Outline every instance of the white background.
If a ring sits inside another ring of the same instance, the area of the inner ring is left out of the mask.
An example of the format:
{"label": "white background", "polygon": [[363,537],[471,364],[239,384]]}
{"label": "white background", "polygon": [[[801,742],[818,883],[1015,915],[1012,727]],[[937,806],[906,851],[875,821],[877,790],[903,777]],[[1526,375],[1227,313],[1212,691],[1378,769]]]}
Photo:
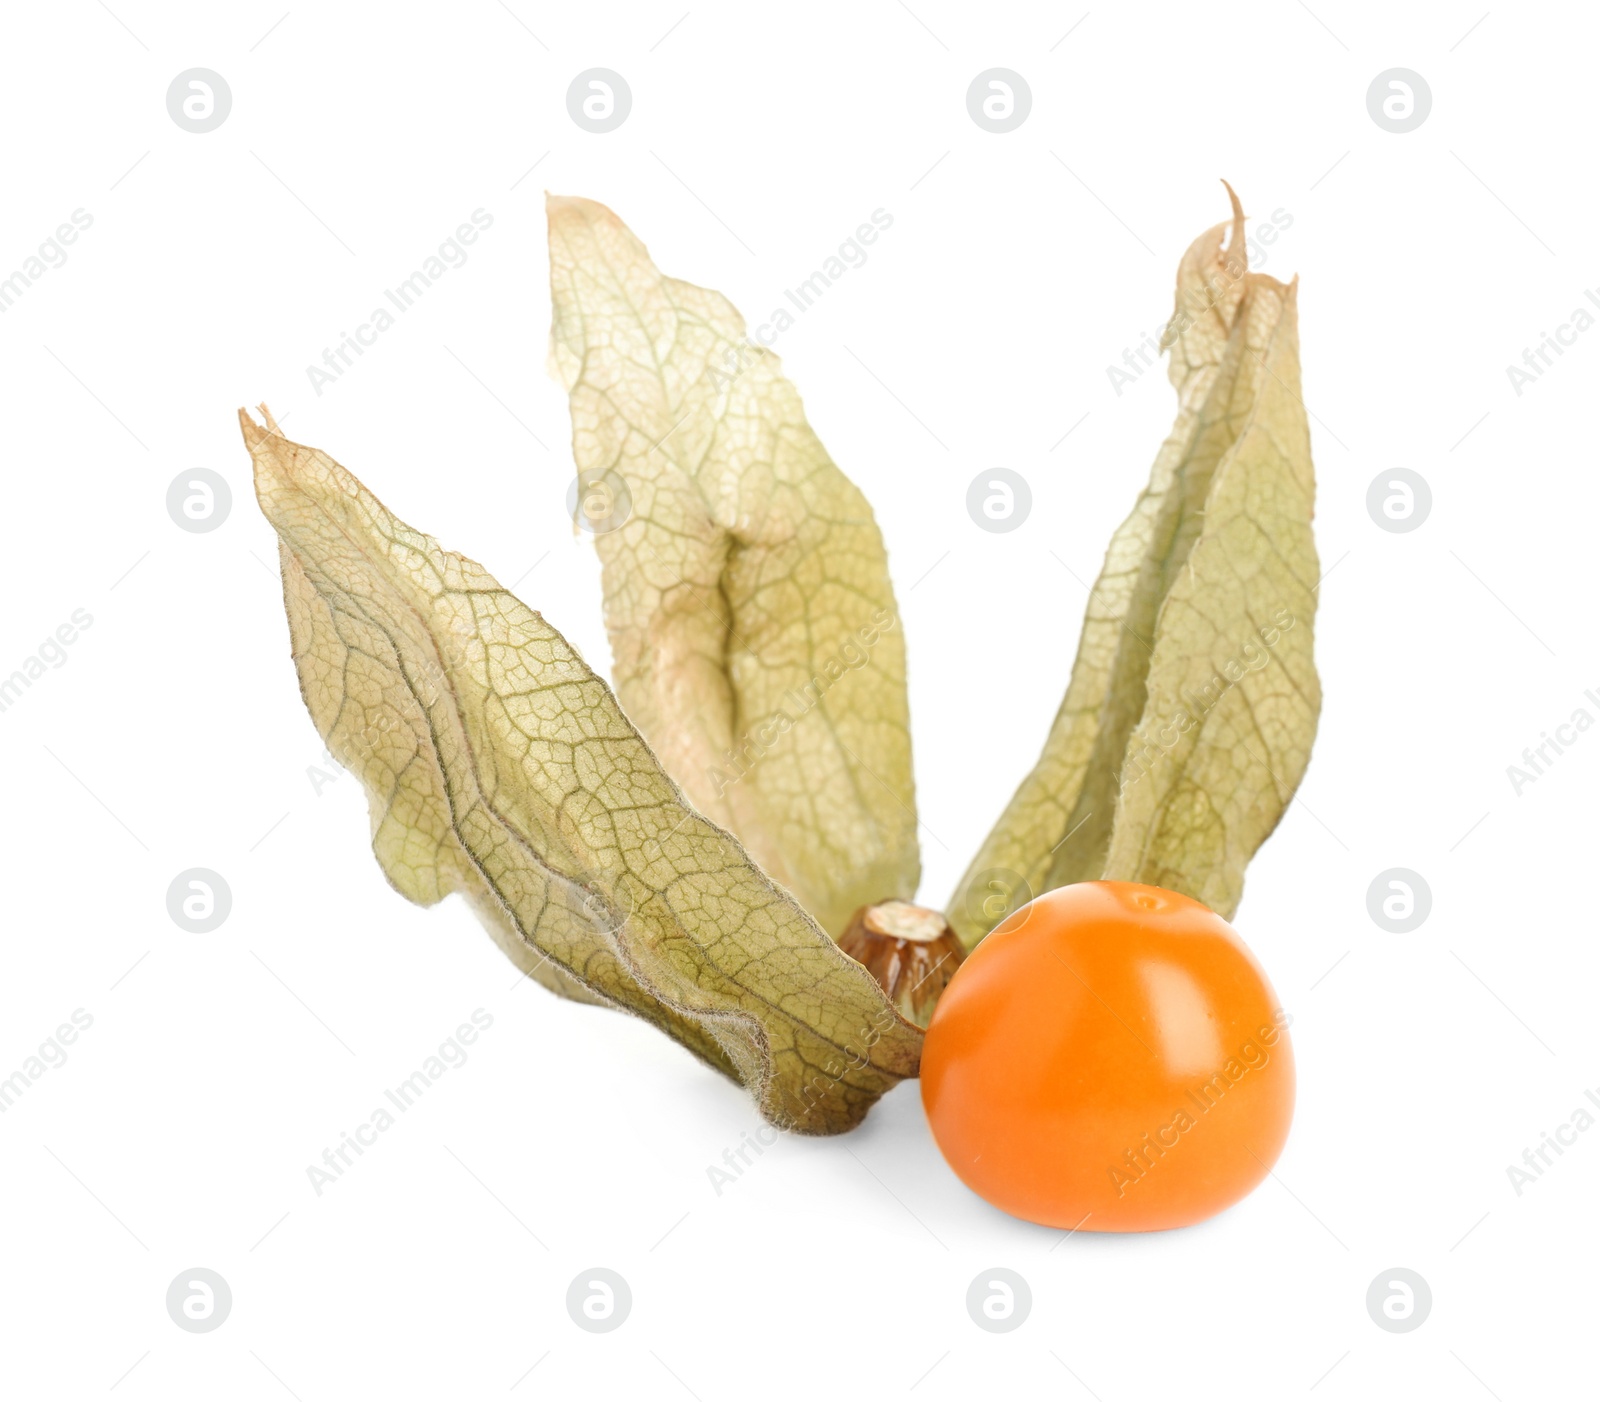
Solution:
{"label": "white background", "polygon": [[[1592,852],[1600,735],[1592,732],[1517,797],[1505,768],[1600,686],[1593,627],[1597,330],[1518,397],[1505,370],[1596,287],[1595,15],[1570,7],[1386,4],[963,6],[948,0],[792,5],[303,5],[189,5],[81,1],[9,11],[2,277],[81,207],[94,225],[0,317],[8,469],[0,672],[9,673],[79,607],[94,623],[0,720],[7,789],[0,1077],[82,1007],[94,1025],[0,1120],[5,1391],[18,1397],[239,1398],[610,1396],[1223,1397],[1543,1396],[1590,1372],[1599,1133],[1587,1134],[1518,1198],[1505,1170],[1600,1085]],[[596,560],[566,520],[567,404],[543,370],[549,319],[543,189],[611,204],[669,273],[721,289],[758,320],[878,207],[894,225],[777,346],[825,444],[873,502],[888,541],[907,633],[928,901],[939,905],[1039,747],[1069,674],[1085,590],[1173,415],[1164,373],[1114,394],[1105,368],[1167,317],[1178,254],[1226,211],[1223,176],[1253,217],[1293,216],[1266,269],[1300,277],[1304,375],[1319,481],[1321,731],[1300,799],[1255,861],[1237,923],[1297,1021],[1298,1119],[1276,1175],[1236,1209],[1186,1232],[1063,1238],[986,1207],[945,1169],[908,1083],[844,1139],[779,1142],[718,1197],[706,1171],[759,1122],[742,1096],[640,1022],[559,1001],[516,977],[460,902],[420,911],[390,891],[368,852],[365,803],[352,776],[315,790],[322,748],[296,694],[269,527],[255,510],[234,408],[266,399],[292,436],[333,452],[405,519],[482,562],[603,665]],[[470,1056],[319,1198],[304,1171],[479,1007],[495,1019]],[[304,371],[479,207],[494,223],[457,267],[321,397]],[[985,535],[964,513],[968,481],[998,465],[1030,480],[1034,514],[1015,535]],[[615,1334],[580,1333],[563,1306],[569,1280],[600,1264],[630,1281],[634,1312]],[[1000,1265],[1030,1281],[1033,1316],[1013,1334],[980,1332],[963,1306],[969,1280]],[[566,85],[592,65],[623,73],[635,106],[619,131],[596,137],[568,120]],[[166,1316],[167,1283],[192,1265],[220,1271],[235,1299],[222,1329],[189,1335]],[[1367,1284],[1393,1265],[1422,1272],[1435,1299],[1423,1328],[1394,1336],[1367,1318]],[[166,915],[167,884],[189,866],[223,873],[235,905],[216,933],[187,934]],[[1366,915],[1368,883],[1396,865],[1424,874],[1434,910],[1414,934],[1385,934]],[[234,510],[213,534],[185,534],[165,514],[167,484],[197,466],[228,478]],[[1367,484],[1402,465],[1432,484],[1433,515],[1413,534],[1386,534],[1366,514]],[[1028,122],[996,137],[968,118],[966,86],[993,65],[1020,71],[1034,92]],[[1372,77],[1400,65],[1426,77],[1435,106],[1419,131],[1387,134],[1366,113]],[[226,77],[234,109],[217,131],[194,136],[167,117],[167,84],[195,65]]]}

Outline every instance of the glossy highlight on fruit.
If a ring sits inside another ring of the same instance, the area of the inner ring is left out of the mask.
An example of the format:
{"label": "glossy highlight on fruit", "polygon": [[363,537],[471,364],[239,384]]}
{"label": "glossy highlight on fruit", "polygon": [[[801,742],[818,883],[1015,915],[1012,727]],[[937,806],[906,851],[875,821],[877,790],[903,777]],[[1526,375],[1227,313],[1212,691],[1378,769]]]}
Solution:
{"label": "glossy highlight on fruit", "polygon": [[1010,1214],[1045,1225],[1088,1231],[1146,1231],[1196,1224],[1243,1198],[1265,1177],[1284,1146],[1293,1113],[1295,1076],[1286,1015],[1255,958],[1227,922],[1199,902],[1169,890],[1128,882],[1088,882],[1057,888],[1021,908],[990,933],[963,963],[934,1010],[921,1059],[922,1098],[935,1139],[954,1171],[978,1194]]}

